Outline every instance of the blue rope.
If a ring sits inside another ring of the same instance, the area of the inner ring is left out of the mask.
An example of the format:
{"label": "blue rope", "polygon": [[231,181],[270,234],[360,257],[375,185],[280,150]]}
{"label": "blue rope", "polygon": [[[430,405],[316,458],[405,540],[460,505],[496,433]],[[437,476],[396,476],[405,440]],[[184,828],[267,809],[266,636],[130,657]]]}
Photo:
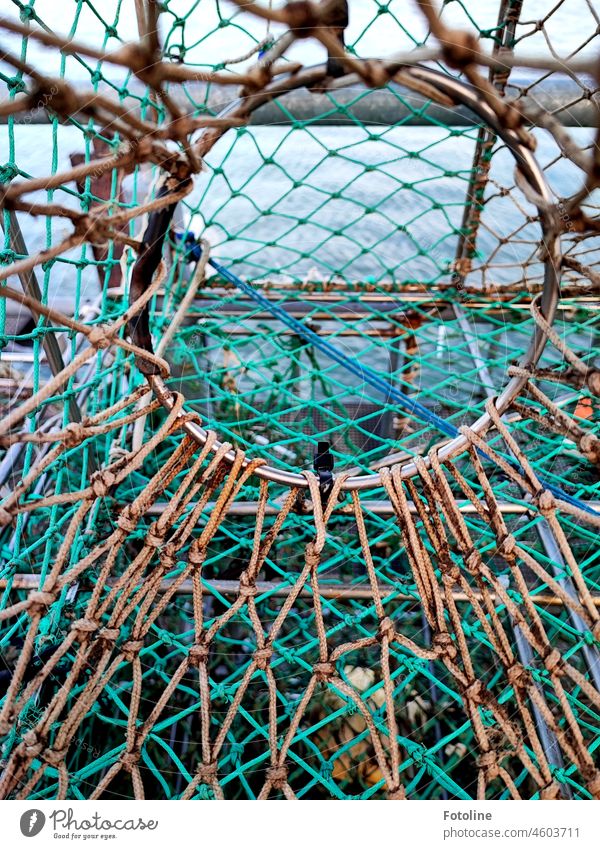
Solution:
{"label": "blue rope", "polygon": [[[284,324],[348,371],[395,401],[403,409],[414,414],[418,419],[434,426],[444,434],[452,438],[460,435],[458,429],[450,422],[442,418],[408,395],[370,368],[352,360],[332,344],[297,319],[280,306],[272,302],[249,284],[242,280],[211,257],[208,262],[221,276],[247,295],[265,310],[280,319]],[[598,512],[577,498],[568,494],[560,488],[540,477],[540,483],[557,497],[582,510],[596,516],[600,516]],[[522,471],[519,466],[511,463],[517,471]],[[483,452],[478,452],[487,459],[491,459]]]}

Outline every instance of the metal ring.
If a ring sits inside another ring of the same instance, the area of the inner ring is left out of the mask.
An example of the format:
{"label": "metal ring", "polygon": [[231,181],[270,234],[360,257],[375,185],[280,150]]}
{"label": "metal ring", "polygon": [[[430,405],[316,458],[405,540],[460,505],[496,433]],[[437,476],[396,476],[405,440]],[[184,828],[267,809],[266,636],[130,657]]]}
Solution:
{"label": "metal ring", "polygon": [[[559,277],[560,237],[553,229],[549,211],[552,205],[552,196],[540,166],[530,150],[523,144],[515,131],[502,127],[495,113],[473,87],[434,69],[416,65],[402,68],[406,74],[434,86],[462,105],[466,106],[489,126],[505,143],[512,153],[521,171],[545,205],[538,208],[546,254],[544,278],[540,304],[542,312],[549,324],[553,323],[559,298]],[[286,486],[304,488],[308,485],[306,479],[302,474],[287,471],[268,465],[261,465],[254,473],[260,478]],[[537,363],[547,343],[547,335],[536,325],[529,347],[519,365],[529,368]],[[382,486],[381,475],[377,473],[348,477],[342,486],[342,491],[364,491]],[[514,377],[496,399],[496,408],[501,416],[526,383],[526,378]],[[149,375],[148,381],[157,398],[168,411],[174,407],[174,397],[159,375]],[[454,456],[467,446],[467,438],[461,434],[439,447],[437,454],[441,462]],[[201,445],[205,444],[208,434],[206,430],[193,421],[186,421],[182,428]],[[487,411],[471,425],[471,430],[478,434],[485,430],[492,421]],[[401,478],[406,479],[417,475],[417,467],[413,460],[400,467]],[[227,462],[234,463],[235,453],[232,448],[224,457]],[[241,102],[237,101],[220,114],[228,113]],[[215,440],[211,451],[217,451],[222,443]],[[429,465],[429,459],[425,455],[424,462]],[[246,457],[245,466],[251,460]]]}

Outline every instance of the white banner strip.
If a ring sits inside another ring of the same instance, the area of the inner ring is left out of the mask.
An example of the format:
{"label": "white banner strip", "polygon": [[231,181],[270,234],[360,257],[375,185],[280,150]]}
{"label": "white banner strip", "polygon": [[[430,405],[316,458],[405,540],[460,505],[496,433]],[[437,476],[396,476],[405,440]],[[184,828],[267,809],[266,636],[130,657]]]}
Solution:
{"label": "white banner strip", "polygon": [[376,849],[383,845],[401,849],[434,849],[490,846],[496,849],[525,849],[550,848],[597,849],[600,845],[600,802],[438,802],[400,801],[383,804],[354,801],[345,803],[308,801],[293,807],[279,804],[235,802],[101,801],[32,802],[0,801],[0,846],[36,849],[70,843],[104,845],[108,844],[123,849],[131,847],[182,849],[200,847],[209,849],[263,849],[275,845],[288,849],[337,849],[342,846],[351,849]]}

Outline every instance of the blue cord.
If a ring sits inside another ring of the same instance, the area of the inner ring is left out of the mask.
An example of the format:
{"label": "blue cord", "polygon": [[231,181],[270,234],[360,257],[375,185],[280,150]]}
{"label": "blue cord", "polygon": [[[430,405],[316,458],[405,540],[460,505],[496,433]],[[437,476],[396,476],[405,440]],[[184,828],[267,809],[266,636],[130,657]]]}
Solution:
{"label": "blue cord", "polygon": [[[264,309],[280,319],[283,323],[347,370],[398,403],[401,408],[412,413],[423,421],[433,425],[444,434],[452,438],[460,435],[458,429],[451,423],[437,415],[393,385],[370,368],[352,360],[332,344],[297,319],[280,306],[272,302],[261,293],[211,258],[208,262],[221,276],[247,295]],[[568,494],[558,487],[540,477],[540,483],[557,497],[572,505],[593,515],[600,516],[598,512],[577,498]],[[486,459],[490,459],[484,452],[480,452]],[[511,463],[515,469],[520,470],[517,465]]]}

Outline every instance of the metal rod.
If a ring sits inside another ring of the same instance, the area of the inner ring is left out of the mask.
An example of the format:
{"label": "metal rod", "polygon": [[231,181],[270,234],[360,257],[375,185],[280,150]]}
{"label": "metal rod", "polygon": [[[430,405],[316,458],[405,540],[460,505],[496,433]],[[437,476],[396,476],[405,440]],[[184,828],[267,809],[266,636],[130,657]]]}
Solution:
{"label": "metal rod", "polygon": [[[319,593],[321,597],[336,600],[373,599],[373,593],[370,585],[341,584],[320,584]],[[4,578],[0,579],[0,589],[5,589],[11,579],[13,591],[37,590],[40,585],[40,575],[24,573],[17,573],[10,579]],[[241,587],[238,580],[205,579],[202,583],[206,589],[228,596],[237,596]],[[286,581],[256,581],[257,594],[269,593],[278,597],[288,597],[294,588]],[[402,591],[389,584],[383,584],[378,586],[381,597],[395,596],[398,600],[410,602],[416,607],[423,606],[420,598]],[[530,595],[535,603],[542,606],[563,607],[564,603],[561,598],[548,594]],[[176,589],[177,594],[187,595],[193,593],[193,580],[184,580]],[[176,579],[171,578],[160,581],[160,592],[168,591],[176,583]],[[453,600],[462,603],[470,603],[470,597],[464,592],[453,592]],[[299,597],[312,598],[313,594],[309,586],[304,586]],[[473,597],[480,602],[483,598],[479,591],[473,591]],[[594,605],[600,608],[600,595],[593,598]],[[118,578],[107,580],[107,587],[114,586]],[[501,600],[491,591],[490,597],[502,605]]]}
{"label": "metal rod", "polygon": [[[381,516],[394,516],[395,512],[390,501],[382,500],[363,500],[360,504],[365,512]],[[256,516],[259,502],[255,501],[232,502],[227,511],[228,515],[235,516]],[[536,509],[523,503],[498,502],[498,508],[501,513],[512,515],[538,515]],[[477,515],[476,507],[468,500],[457,501],[458,510],[464,515]],[[147,509],[147,515],[162,515],[168,505],[164,502],[156,502]],[[341,503],[335,510],[335,515],[354,515],[353,505]],[[265,513],[269,516],[276,516],[281,508],[275,503],[266,504]],[[313,513],[312,501],[308,500],[303,503],[303,512],[307,514]],[[600,510],[600,501],[583,502],[592,509]],[[203,512],[210,514],[214,507],[214,502],[208,502],[205,506]],[[416,514],[416,509],[413,503],[409,501],[409,508],[411,513]],[[188,507],[193,508],[194,504],[192,502]]]}

